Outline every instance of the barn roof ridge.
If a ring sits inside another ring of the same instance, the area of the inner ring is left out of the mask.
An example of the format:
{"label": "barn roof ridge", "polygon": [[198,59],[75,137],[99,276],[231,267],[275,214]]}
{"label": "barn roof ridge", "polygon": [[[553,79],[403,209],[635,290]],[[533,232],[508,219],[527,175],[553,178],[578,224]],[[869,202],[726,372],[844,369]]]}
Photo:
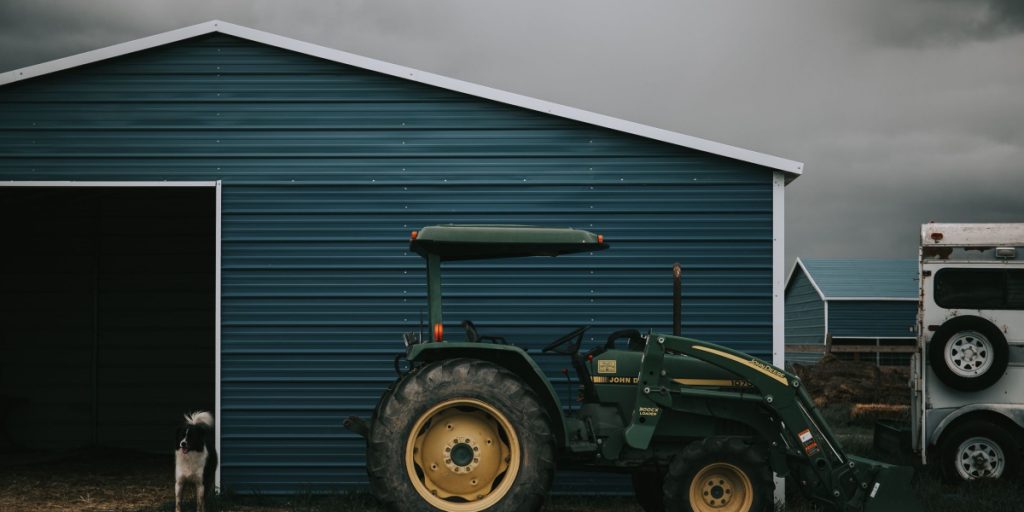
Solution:
{"label": "barn roof ridge", "polygon": [[360,68],[552,115],[672,144],[785,172],[787,183],[803,173],[803,163],[676,132],[534,98],[382,61],[218,20],[205,22],[22,68],[0,73],[0,86],[173,43],[207,34],[220,33]]}

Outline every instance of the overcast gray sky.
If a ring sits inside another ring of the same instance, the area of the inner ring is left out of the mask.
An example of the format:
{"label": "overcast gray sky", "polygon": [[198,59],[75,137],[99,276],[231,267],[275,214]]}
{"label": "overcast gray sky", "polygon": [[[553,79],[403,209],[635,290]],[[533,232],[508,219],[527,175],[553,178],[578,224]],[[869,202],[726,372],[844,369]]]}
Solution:
{"label": "overcast gray sky", "polygon": [[953,222],[1024,221],[1024,0],[785,0],[623,1],[583,0],[452,1],[448,0],[284,1],[0,0],[0,72],[216,18],[407,66],[805,162],[806,174],[787,187],[787,257],[915,258],[919,224],[931,220]]}

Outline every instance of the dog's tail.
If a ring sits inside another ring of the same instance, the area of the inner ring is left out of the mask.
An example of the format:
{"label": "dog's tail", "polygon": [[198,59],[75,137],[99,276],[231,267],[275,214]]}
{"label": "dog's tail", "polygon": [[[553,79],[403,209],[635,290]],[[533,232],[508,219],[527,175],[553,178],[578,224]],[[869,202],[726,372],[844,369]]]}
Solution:
{"label": "dog's tail", "polygon": [[196,411],[185,415],[186,422],[190,425],[197,425],[202,424],[213,429],[214,421],[212,414],[207,411]]}

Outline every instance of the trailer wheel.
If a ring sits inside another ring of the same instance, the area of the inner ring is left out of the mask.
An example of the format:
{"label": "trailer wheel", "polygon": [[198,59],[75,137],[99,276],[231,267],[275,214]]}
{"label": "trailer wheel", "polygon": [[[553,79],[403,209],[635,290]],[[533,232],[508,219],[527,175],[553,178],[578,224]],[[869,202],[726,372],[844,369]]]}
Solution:
{"label": "trailer wheel", "polygon": [[541,507],[554,475],[554,439],[547,414],[528,385],[512,373],[492,363],[471,359],[453,359],[431,363],[404,377],[382,401],[372,422],[367,457],[368,474],[374,494],[393,511],[426,511],[477,512],[481,511],[518,512],[534,511]]}
{"label": "trailer wheel", "polygon": [[1018,472],[1021,455],[1021,446],[1010,433],[995,423],[976,418],[964,421],[952,427],[944,436],[940,447],[941,467],[944,477],[949,481],[963,481],[989,478],[996,479],[1011,477]]}
{"label": "trailer wheel", "polygon": [[773,502],[774,483],[764,451],[745,440],[737,438],[708,438],[692,443],[673,459],[665,479],[663,502],[667,512],[760,512],[771,509]]}
{"label": "trailer wheel", "polygon": [[1008,364],[1008,345],[1005,337],[991,322],[975,317],[960,317],[949,321],[942,325],[932,338],[928,346],[930,363],[935,374],[945,384],[960,391],[978,391],[989,387],[997,382],[1005,372]]}
{"label": "trailer wheel", "polygon": [[645,512],[665,512],[665,507],[663,501],[663,491],[664,475],[660,472],[656,470],[637,470],[632,473],[632,483],[635,497],[638,503]]}

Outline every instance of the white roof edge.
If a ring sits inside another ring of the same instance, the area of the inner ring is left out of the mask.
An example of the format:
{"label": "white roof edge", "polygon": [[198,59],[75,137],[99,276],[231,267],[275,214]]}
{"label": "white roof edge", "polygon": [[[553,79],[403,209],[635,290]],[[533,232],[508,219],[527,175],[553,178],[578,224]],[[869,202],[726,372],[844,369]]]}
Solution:
{"label": "white roof edge", "polygon": [[116,57],[172,43],[217,31],[222,22],[215,20],[206,22],[102,48],[30,66],[5,72],[0,75],[0,86],[19,81],[44,75]]}
{"label": "white roof edge", "polygon": [[[814,279],[812,275],[808,270],[799,256],[795,261],[793,269],[789,277],[792,278],[797,268],[801,269],[803,273],[804,273],[822,301],[826,301],[830,300],[825,295]],[[786,288],[788,288],[788,279]]]}
{"label": "white roof edge", "polygon": [[872,336],[832,336],[832,339],[869,339],[892,340],[916,340],[918,336]]}
{"label": "white roof edge", "polygon": [[794,262],[788,273],[786,278],[784,287],[784,291],[788,290],[788,288],[799,266],[799,262],[800,258],[798,256],[794,261]]}
{"label": "white roof edge", "polygon": [[[1015,246],[1024,245],[1024,223],[930,223],[922,225],[921,236],[921,245],[934,246],[983,246],[987,247],[998,246]],[[937,234],[937,239],[931,239],[932,233]]]}
{"label": "white roof edge", "polygon": [[644,137],[746,162],[789,173],[789,181],[803,173],[803,163],[679,133],[537,99],[353,54],[218,20],[206,22],[15,70],[0,74],[0,86],[23,80],[152,48],[211,33],[217,32],[300,53],[491,100]]}

